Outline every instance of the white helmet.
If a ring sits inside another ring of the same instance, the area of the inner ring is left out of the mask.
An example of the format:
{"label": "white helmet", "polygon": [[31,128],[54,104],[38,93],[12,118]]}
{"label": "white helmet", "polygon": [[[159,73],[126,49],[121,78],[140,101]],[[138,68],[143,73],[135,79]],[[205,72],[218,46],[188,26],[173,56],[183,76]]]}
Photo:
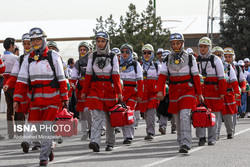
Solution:
{"label": "white helmet", "polygon": [[244,66],[245,64],[243,60],[239,60],[238,63],[239,66]]}
{"label": "white helmet", "polygon": [[153,47],[151,44],[146,44],[142,47],[142,51],[147,50],[152,51],[150,52],[154,52],[154,48]]}
{"label": "white helmet", "polygon": [[30,40],[30,38],[29,33],[26,33],[22,35],[22,41],[28,40],[29,42]]}
{"label": "white helmet", "polygon": [[115,47],[115,49],[114,47],[111,51],[115,53],[117,56],[117,54],[121,54],[120,49]]}
{"label": "white helmet", "polygon": [[250,62],[249,58],[245,58],[244,61],[245,62]]}
{"label": "white helmet", "polygon": [[224,51],[220,46],[216,46],[212,49],[212,53],[216,52],[220,52],[224,53]]}
{"label": "white helmet", "polygon": [[159,48],[156,53],[161,52],[165,51],[162,49],[164,48]]}
{"label": "white helmet", "polygon": [[205,45],[212,46],[211,40],[207,37],[202,37],[199,41],[198,45],[202,45],[201,44]]}
{"label": "white helmet", "polygon": [[46,37],[47,37],[47,36],[42,29],[38,28],[32,28],[29,32],[30,38],[31,38]]}

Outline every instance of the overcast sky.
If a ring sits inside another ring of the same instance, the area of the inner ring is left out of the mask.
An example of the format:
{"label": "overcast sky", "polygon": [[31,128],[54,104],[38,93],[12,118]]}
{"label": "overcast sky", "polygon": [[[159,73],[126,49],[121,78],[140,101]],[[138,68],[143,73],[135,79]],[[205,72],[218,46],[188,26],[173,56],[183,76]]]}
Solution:
{"label": "overcast sky", "polygon": [[[0,11],[0,22],[19,21],[29,21],[52,20],[56,20],[61,19],[65,20],[80,19],[95,19],[101,16],[105,17],[105,18],[111,14],[116,18],[118,18],[122,15],[125,15],[125,12],[128,11],[128,5],[131,3],[135,4],[138,12],[140,13],[145,9],[148,4],[149,0],[10,0],[1,0]],[[173,16],[203,15],[207,15],[208,0],[156,0],[157,15],[162,17]],[[215,14],[219,12],[219,0],[215,0]]]}
{"label": "overcast sky", "polygon": [[[124,17],[128,9],[129,4],[132,3],[136,6],[136,11],[140,14],[147,6],[150,0],[10,0],[0,0],[0,40],[3,40],[8,37],[13,37],[17,39],[20,39],[22,35],[34,27],[39,27],[43,29],[49,38],[74,37],[88,37],[93,35],[93,29],[96,23],[95,19],[101,17],[102,15],[105,20],[111,13],[116,21],[119,19],[122,14]],[[208,0],[156,0],[156,10],[157,16],[161,16],[162,20],[181,20],[181,22],[164,22],[163,27],[166,28],[172,27],[171,31],[186,33],[206,33],[206,24],[208,5]],[[60,53],[65,59],[73,55],[77,57],[77,47],[79,42],[58,42]],[[215,0],[214,15],[219,17],[219,0]],[[2,54],[4,50],[1,43],[0,48],[0,54]],[[22,49],[21,42],[16,44]],[[217,33],[218,31],[218,24],[217,26]]]}

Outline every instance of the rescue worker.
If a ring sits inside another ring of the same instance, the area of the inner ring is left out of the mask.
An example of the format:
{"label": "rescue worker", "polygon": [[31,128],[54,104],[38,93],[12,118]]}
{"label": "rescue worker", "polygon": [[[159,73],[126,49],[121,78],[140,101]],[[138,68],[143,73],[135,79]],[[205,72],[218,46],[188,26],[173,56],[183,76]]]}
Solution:
{"label": "rescue worker", "polygon": [[118,60],[120,64],[121,57],[121,53],[120,49],[115,47],[115,49],[114,47],[111,51],[115,53],[118,59]]}
{"label": "rescue worker", "polygon": [[203,101],[199,75],[196,60],[194,56],[188,54],[184,49],[184,36],[179,33],[174,33],[170,35],[171,54],[169,54],[162,65],[161,71],[157,85],[157,92],[158,90],[157,98],[161,100],[164,98],[164,86],[167,80],[169,80],[169,99],[170,103],[168,109],[174,116],[177,128],[177,140],[179,144],[179,153],[187,153],[191,148],[191,109],[196,108],[196,98],[195,94],[198,94],[199,100]]}
{"label": "rescue worker", "polygon": [[[158,107],[157,110],[158,115],[159,119],[159,132],[163,135],[165,135],[166,134],[167,122],[169,119],[171,122],[171,134],[175,134],[176,132],[176,127],[175,120],[172,114],[168,113],[168,109],[167,109],[163,111],[162,112],[163,108],[161,108],[162,105],[168,107],[169,104],[169,94],[168,90],[169,88],[167,84],[166,82],[166,89],[165,98],[161,101]],[[165,58],[171,53],[169,50],[164,50],[161,56],[161,66],[163,62],[164,63]],[[168,104],[162,104],[161,103],[168,103]]]}
{"label": "rescue worker", "polygon": [[159,65],[162,61],[162,55],[164,51],[163,48],[159,48],[156,53],[156,56],[158,60],[157,61],[157,62]]}
{"label": "rescue worker", "polygon": [[[226,82],[224,72],[224,67],[220,58],[212,54],[212,44],[210,39],[206,37],[202,37],[199,41],[198,45],[199,49],[199,55],[197,60],[198,62],[198,66],[200,73],[203,77],[204,83],[202,86],[202,91],[205,101],[205,105],[209,108],[211,109],[212,113],[214,113],[216,117],[215,124],[215,126],[207,128],[208,130],[208,145],[211,146],[215,144],[218,130],[218,120],[220,120],[220,113],[223,109],[224,102],[223,98],[226,93]],[[202,128],[196,128],[196,135],[199,139],[198,145],[201,146],[205,145],[206,139],[206,128]]]}
{"label": "rescue worker", "polygon": [[[8,87],[15,87],[17,79],[17,77],[20,71],[20,68],[22,64],[24,59],[33,51],[29,35],[29,33],[25,33],[22,37],[22,44],[24,48],[24,54],[19,57],[18,58],[15,63],[10,76],[4,87],[3,86],[4,91],[6,91],[10,88]],[[40,142],[39,141],[35,141],[31,142],[31,140],[25,139],[25,136],[33,135],[33,133],[27,132],[28,133],[24,133],[24,138],[25,140],[21,143],[21,147],[22,147],[24,153],[28,153],[31,144],[32,145],[33,143],[33,147],[32,150],[38,150],[41,146]],[[28,97],[26,94],[22,99],[18,108],[17,113],[23,113],[28,115],[26,115],[28,118],[29,102]],[[24,120],[23,122],[20,124],[24,124]],[[29,124],[28,122],[27,124]],[[27,90],[28,92],[28,89]]]}
{"label": "rescue worker", "polygon": [[[68,99],[67,84],[65,78],[62,64],[61,59],[57,52],[48,49],[46,45],[46,36],[42,29],[38,28],[32,28],[29,33],[31,40],[32,48],[35,50],[26,57],[25,57],[20,70],[17,81],[16,86],[14,101],[14,110],[17,111],[19,105],[22,99],[27,92],[27,95],[30,99],[30,108],[28,121],[32,123],[36,123],[38,122],[46,126],[51,126],[56,117],[55,116],[61,107],[68,105]],[[47,166],[48,160],[51,161],[54,159],[52,144],[52,140],[53,130],[38,129],[40,136],[45,136],[45,139],[41,138],[41,142],[40,163],[39,161],[40,166]],[[29,89],[28,94],[27,89]]]}
{"label": "rescue worker", "polygon": [[159,101],[157,98],[156,83],[157,85],[158,76],[160,72],[161,65],[159,63],[159,65],[155,62],[153,62],[154,54],[154,49],[152,45],[150,44],[145,44],[142,48],[142,57],[143,77],[143,83],[144,87],[143,96],[142,100],[138,102],[139,104],[139,109],[141,113],[144,113],[144,117],[146,122],[146,134],[147,134],[144,139],[149,141],[153,140],[155,133],[155,125],[156,109],[159,103]]}
{"label": "rescue worker", "polygon": [[89,54],[89,45],[87,42],[83,41],[78,45],[79,59],[80,60],[77,60],[72,70],[72,73],[70,82],[74,84],[76,89],[75,89],[77,101],[76,107],[76,111],[79,112],[80,112],[81,128],[83,134],[81,138],[81,140],[86,140],[90,134],[92,121],[91,115],[91,111],[86,108],[85,107],[85,99],[84,101],[81,97],[81,93],[84,83],[85,77]]}
{"label": "rescue worker", "polygon": [[[234,65],[233,60],[234,62],[235,56],[235,54],[233,49],[229,47],[225,47],[227,48],[224,48],[225,60],[227,63],[231,64],[235,71],[235,72],[237,79],[239,88],[240,86],[240,91],[243,92],[247,91],[246,90],[246,80],[245,78],[242,70],[238,65]],[[235,128],[236,124],[238,109],[241,105],[241,96],[237,96],[239,97],[236,97],[236,108],[235,112],[233,116],[234,131],[235,133]]]}
{"label": "rescue worker", "polygon": [[[13,96],[15,88],[15,85],[10,86],[12,87],[8,87],[8,89],[3,89],[7,91],[4,92],[5,96],[5,98],[7,105],[7,128],[9,140],[14,138],[14,134],[13,125],[18,123],[14,121],[24,121],[25,119],[25,115],[22,113],[15,113],[13,110]],[[2,59],[6,67],[5,71],[3,75],[4,77],[4,81],[3,86],[5,86],[10,76],[12,70],[16,61],[18,58],[19,57],[13,54],[15,47],[15,39],[13,38],[6,38],[3,44],[6,51],[5,51],[3,57],[2,55]]]}
{"label": "rescue worker", "polygon": [[213,48],[212,53],[217,56],[221,59],[224,66],[224,70],[225,76],[227,82],[226,85],[227,91],[224,97],[224,108],[221,113],[222,113],[222,117],[220,115],[219,118],[221,120],[218,120],[218,128],[217,141],[219,138],[221,125],[222,123],[222,119],[223,118],[227,133],[227,137],[228,139],[232,139],[234,134],[233,117],[234,112],[235,114],[236,107],[236,103],[235,98],[237,98],[240,94],[238,86],[238,82],[233,67],[229,64],[225,62],[224,56],[224,52],[222,48],[218,46],[217,46]]}
{"label": "rescue worker", "polygon": [[[127,44],[123,44],[120,49],[121,51],[121,59],[120,68],[121,74],[120,72],[121,79],[123,82],[123,92],[122,90],[123,97],[123,101],[126,105],[130,107],[130,110],[135,110],[136,102],[142,100],[143,92],[143,77],[141,65],[136,61],[133,60],[133,48],[131,45]],[[134,124],[130,125],[127,125],[123,127],[122,128],[124,139],[123,144],[131,144],[134,137]]]}
{"label": "rescue worker", "polygon": [[89,144],[89,148],[96,152],[100,152],[101,135],[102,123],[106,116],[106,145],[105,151],[112,151],[114,146],[115,140],[114,128],[111,126],[109,113],[108,113],[111,108],[117,104],[118,100],[122,101],[122,92],[119,71],[119,65],[117,57],[114,53],[110,51],[109,36],[106,32],[99,31],[96,35],[96,51],[89,56],[88,63],[85,76],[85,80],[82,92],[82,98],[84,101],[86,97],[85,107],[88,107],[92,112],[92,117],[93,121],[91,129],[91,141]]}
{"label": "rescue worker", "polygon": [[[248,91],[247,90],[241,93],[241,106],[239,106],[239,110],[238,113],[240,117],[240,118],[244,118],[246,114],[247,104],[247,93]],[[247,76],[249,75],[249,72],[245,70],[244,65],[245,67],[245,64],[243,60],[239,60],[238,62],[238,66],[241,67],[243,73],[245,78],[247,80]],[[246,86],[248,85],[247,81],[246,82]]]}
{"label": "rescue worker", "polygon": [[[5,66],[2,60],[1,55],[0,56],[0,74],[3,74],[5,70],[6,67]],[[0,140],[6,139],[5,138],[5,137],[0,134]],[[1,93],[1,92],[0,91],[0,93]]]}

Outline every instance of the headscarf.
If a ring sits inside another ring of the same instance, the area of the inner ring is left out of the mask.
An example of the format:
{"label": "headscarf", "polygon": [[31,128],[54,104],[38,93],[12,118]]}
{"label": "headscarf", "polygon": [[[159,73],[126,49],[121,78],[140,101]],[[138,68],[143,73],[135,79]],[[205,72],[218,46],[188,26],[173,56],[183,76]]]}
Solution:
{"label": "headscarf", "polygon": [[85,47],[87,49],[87,53],[83,56],[81,56],[80,52],[78,49],[79,55],[79,60],[75,62],[77,63],[74,64],[74,66],[78,71],[79,69],[79,65],[81,68],[79,72],[83,74],[87,73],[86,72],[86,67],[88,62],[89,52],[88,53],[89,49],[84,46],[80,46],[83,47]]}
{"label": "headscarf", "polygon": [[205,55],[201,54],[200,50],[199,48],[198,52],[202,59],[203,58],[209,58],[210,54],[211,56],[212,50],[211,46],[207,45],[208,47],[208,51]]}
{"label": "headscarf", "polygon": [[96,45],[97,55],[108,55],[110,52],[110,45],[108,40],[106,40],[106,44],[104,48],[105,49],[102,49],[98,48],[97,43]]}
{"label": "headscarf", "polygon": [[133,54],[131,50],[129,49],[128,48],[129,53],[129,57],[126,59],[124,59],[121,55],[120,68],[121,70],[123,66],[127,67],[127,66],[129,67],[125,70],[122,71],[126,73],[133,71],[131,70],[134,70],[134,67],[129,64],[132,64],[133,60]]}

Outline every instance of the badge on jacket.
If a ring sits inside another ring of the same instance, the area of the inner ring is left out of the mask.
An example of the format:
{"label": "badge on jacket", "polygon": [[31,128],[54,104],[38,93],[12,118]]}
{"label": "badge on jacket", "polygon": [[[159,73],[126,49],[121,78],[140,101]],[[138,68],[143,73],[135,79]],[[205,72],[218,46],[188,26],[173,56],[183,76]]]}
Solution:
{"label": "badge on jacket", "polygon": [[97,60],[98,67],[101,69],[103,69],[105,67],[106,63],[106,59],[100,58]]}
{"label": "badge on jacket", "polygon": [[39,59],[38,55],[36,55],[32,58],[36,61]]}

